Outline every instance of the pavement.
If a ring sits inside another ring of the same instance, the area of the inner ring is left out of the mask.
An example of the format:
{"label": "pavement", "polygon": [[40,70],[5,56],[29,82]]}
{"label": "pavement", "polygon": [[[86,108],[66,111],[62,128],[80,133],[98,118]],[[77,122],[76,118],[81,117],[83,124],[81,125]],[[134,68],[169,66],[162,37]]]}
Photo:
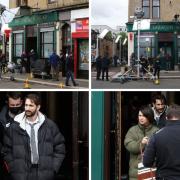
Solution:
{"label": "pavement", "polygon": [[89,88],[89,80],[87,79],[75,79],[76,83],[78,83],[78,86],[73,86],[72,83],[71,78],[69,81],[70,86],[65,86],[65,77],[60,77],[60,79],[59,81],[55,81],[51,79],[42,79],[41,77],[35,78],[30,75],[31,74],[25,73],[21,73],[23,74],[17,73],[7,73],[2,75],[2,79],[7,79],[11,80],[12,76],[15,80],[15,81],[24,82],[24,86],[30,84],[35,84],[46,85],[48,90],[48,86],[55,87],[57,88],[58,87],[61,89],[85,89]]}
{"label": "pavement", "polygon": [[[161,70],[160,73],[160,79],[180,79],[180,71],[173,71],[175,70],[171,71]],[[110,81],[112,81],[117,78],[117,77],[122,75],[121,71],[121,67],[110,67],[109,70],[109,77]],[[96,79],[96,72],[94,68],[93,67],[91,75],[92,79]]]}

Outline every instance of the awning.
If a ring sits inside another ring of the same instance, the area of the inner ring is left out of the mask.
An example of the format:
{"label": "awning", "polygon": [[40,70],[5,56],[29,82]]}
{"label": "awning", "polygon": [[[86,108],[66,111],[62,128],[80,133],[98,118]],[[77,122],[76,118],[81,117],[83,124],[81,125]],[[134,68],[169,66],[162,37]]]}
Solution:
{"label": "awning", "polygon": [[59,18],[58,13],[59,12],[50,12],[41,14],[38,13],[26,16],[16,17],[14,18],[12,22],[9,23],[9,27],[25,26],[28,25],[35,25],[45,23],[54,22],[58,21]]}

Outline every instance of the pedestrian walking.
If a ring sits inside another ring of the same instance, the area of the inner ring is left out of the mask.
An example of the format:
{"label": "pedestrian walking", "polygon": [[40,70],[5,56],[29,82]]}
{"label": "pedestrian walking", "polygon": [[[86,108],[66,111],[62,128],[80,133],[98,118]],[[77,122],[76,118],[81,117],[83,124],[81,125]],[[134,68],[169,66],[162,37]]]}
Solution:
{"label": "pedestrian walking", "polygon": [[96,72],[97,70],[96,80],[100,80],[100,78],[102,67],[102,57],[99,55],[96,59]]}
{"label": "pedestrian walking", "polygon": [[102,80],[104,80],[104,75],[106,72],[106,80],[109,81],[108,74],[110,61],[107,55],[103,57],[102,62]]}
{"label": "pedestrian walking", "polygon": [[4,139],[4,144],[2,152],[10,174],[12,179],[13,180],[54,180],[55,176],[58,172],[63,160],[65,156],[65,151],[64,138],[58,129],[57,125],[53,121],[49,119],[43,114],[40,111],[41,104],[40,97],[36,94],[29,94],[25,99],[25,111],[18,115],[14,119],[14,123],[12,123],[6,132]]}
{"label": "pedestrian walking", "polygon": [[54,50],[53,52],[49,59],[51,67],[51,69],[52,79],[58,81],[59,80],[59,76],[60,62],[60,58],[56,53]]}
{"label": "pedestrian walking", "polygon": [[178,105],[173,105],[169,107],[167,114],[167,121],[166,126],[151,137],[149,142],[145,150],[143,158],[143,163],[145,167],[151,167],[155,165],[157,167],[156,176],[156,180],[179,180],[180,178],[180,158],[179,154],[180,144],[180,106]]}
{"label": "pedestrian walking", "polygon": [[139,109],[138,118],[138,125],[136,125],[130,128],[127,133],[124,142],[124,144],[126,148],[129,152],[130,153],[129,170],[129,180],[137,180],[138,167],[138,163],[142,162],[141,161],[141,151],[140,146],[142,147],[142,151],[144,151],[145,147],[148,143],[149,139],[152,135],[154,133],[159,130],[158,129],[154,124],[153,126],[153,113],[152,109],[148,106],[144,106]]}
{"label": "pedestrian walking", "polygon": [[157,76],[157,79],[160,79],[160,76],[161,64],[160,56],[157,56],[154,61],[154,77],[156,78]]}
{"label": "pedestrian walking", "polygon": [[79,85],[75,82],[74,78],[72,70],[73,72],[73,60],[72,53],[71,53],[68,55],[67,53],[66,58],[66,83],[65,81],[66,86],[70,86],[69,83],[69,82],[70,77],[74,86],[75,86]]}

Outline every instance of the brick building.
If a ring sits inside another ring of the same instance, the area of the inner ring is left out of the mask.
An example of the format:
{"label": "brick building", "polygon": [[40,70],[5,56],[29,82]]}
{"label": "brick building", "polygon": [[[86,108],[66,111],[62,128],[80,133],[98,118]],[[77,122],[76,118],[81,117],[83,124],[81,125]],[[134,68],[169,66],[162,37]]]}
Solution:
{"label": "brick building", "polygon": [[[168,54],[170,57],[170,69],[175,70],[180,63],[180,29],[179,14],[178,16],[180,5],[178,0],[129,0],[128,13],[128,21],[127,25],[128,35],[128,59],[134,51],[137,56],[137,31],[133,31],[133,23],[134,19],[129,18],[135,15],[134,14],[136,7],[141,7],[144,13],[143,19],[150,19],[150,28],[145,30],[140,30],[140,54],[145,56],[155,58],[158,54],[162,54],[164,57]],[[166,64],[165,57],[161,68],[165,69]],[[130,58],[129,61],[130,64]]]}
{"label": "brick building", "polygon": [[74,69],[75,77],[81,77],[88,78],[88,67],[89,62],[88,58],[89,42],[88,44],[89,36],[89,9],[88,11],[89,4],[88,0],[47,0],[10,0],[10,8],[20,7],[19,11],[15,18],[9,25],[12,29],[10,41],[10,61],[15,61],[19,58],[23,51],[30,52],[31,49],[33,49],[37,52],[38,58],[43,59],[48,59],[54,48],[56,51],[58,55],[61,50],[65,53],[72,51],[74,56]]}

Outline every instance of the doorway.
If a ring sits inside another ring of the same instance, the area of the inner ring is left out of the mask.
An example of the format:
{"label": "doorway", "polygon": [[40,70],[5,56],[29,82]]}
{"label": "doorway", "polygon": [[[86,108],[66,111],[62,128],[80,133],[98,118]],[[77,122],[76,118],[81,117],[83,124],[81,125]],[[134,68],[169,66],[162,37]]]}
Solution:
{"label": "doorway", "polygon": [[27,37],[26,47],[27,47],[26,49],[27,51],[28,54],[32,49],[37,53],[37,37]]}
{"label": "doorway", "polygon": [[161,66],[163,70],[167,69],[167,60],[166,58],[168,54],[169,58],[170,66],[170,70],[173,69],[174,69],[174,62],[172,56],[173,58],[173,42],[159,42],[158,47],[159,47],[158,52],[158,53],[162,53],[163,55],[164,56],[162,61]]}

